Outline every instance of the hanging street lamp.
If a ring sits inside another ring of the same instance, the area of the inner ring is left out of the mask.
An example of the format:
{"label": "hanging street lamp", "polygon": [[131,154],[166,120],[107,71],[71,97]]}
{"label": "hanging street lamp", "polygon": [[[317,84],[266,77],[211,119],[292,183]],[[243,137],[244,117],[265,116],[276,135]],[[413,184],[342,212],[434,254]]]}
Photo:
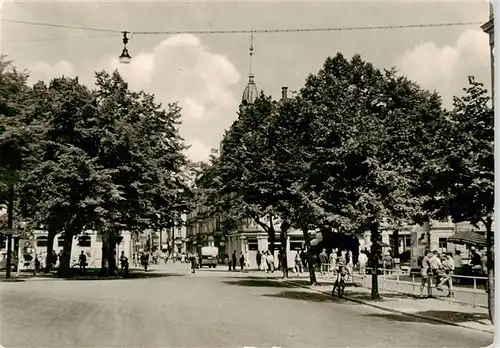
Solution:
{"label": "hanging street lamp", "polygon": [[129,55],[127,47],[127,42],[128,44],[129,39],[126,35],[130,33],[126,31],[123,31],[123,41],[124,47],[120,56],[119,55],[119,60],[121,64],[129,64],[131,60],[132,57]]}

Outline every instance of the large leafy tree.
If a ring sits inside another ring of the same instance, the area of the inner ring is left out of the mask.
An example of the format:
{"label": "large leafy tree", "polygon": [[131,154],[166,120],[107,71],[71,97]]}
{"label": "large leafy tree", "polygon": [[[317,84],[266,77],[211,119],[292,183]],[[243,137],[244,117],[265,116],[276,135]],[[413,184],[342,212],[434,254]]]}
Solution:
{"label": "large leafy tree", "polygon": [[433,146],[432,136],[434,121],[443,118],[439,97],[426,91],[404,78],[396,76],[395,70],[380,71],[356,55],[349,61],[339,54],[332,58],[328,58],[318,74],[310,76],[300,94],[304,104],[303,113],[310,119],[312,139],[309,173],[303,184],[307,191],[313,192],[322,199],[316,201],[327,212],[327,220],[339,230],[354,232],[370,229],[372,241],[372,263],[375,268],[372,279],[372,298],[378,299],[377,268],[381,242],[380,225],[388,223],[395,225],[411,220],[422,208],[422,195],[416,195],[419,180],[418,167],[430,155],[425,150]]}
{"label": "large leafy tree", "polygon": [[185,206],[183,169],[187,162],[182,152],[185,148],[177,130],[180,110],[174,103],[164,110],[154,102],[154,97],[143,92],[136,93],[129,91],[128,86],[117,72],[111,74],[101,72],[96,74],[97,89],[91,90],[80,84],[77,79],[57,78],[49,84],[39,83],[33,87],[34,103],[28,111],[28,118],[41,129],[38,142],[34,143],[29,159],[30,167],[25,171],[23,183],[25,215],[39,219],[37,223],[56,233],[62,231],[65,237],[65,245],[61,273],[68,273],[71,239],[88,228],[98,231],[103,235],[103,271],[114,272],[116,265],[115,254],[116,238],[121,230],[139,232],[147,228],[171,226]]}
{"label": "large leafy tree", "polygon": [[[480,222],[486,227],[488,286],[488,298],[490,319],[493,323],[494,313],[494,240],[493,233],[494,197],[494,112],[490,104],[491,100],[483,84],[477,81],[471,76],[469,80],[469,86],[464,89],[465,95],[454,98],[454,107],[450,115],[453,125],[452,133],[453,137],[452,147],[445,158],[444,165],[437,176],[435,185],[442,195],[440,202],[445,214],[449,214],[455,222],[468,221],[477,227]],[[441,184],[446,180],[446,185]]]}
{"label": "large leafy tree", "polygon": [[[11,61],[8,61],[5,56],[0,56],[0,207],[7,204],[7,222],[6,227],[10,229],[14,228],[15,201],[16,186],[19,180],[19,175],[20,171],[23,167],[23,158],[26,154],[27,146],[32,140],[32,135],[30,131],[27,127],[22,117],[22,112],[26,105],[27,101],[27,94],[29,90],[27,83],[28,74],[15,68]],[[7,244],[7,264],[11,264],[12,248],[12,235],[9,233]],[[6,277],[10,277],[10,265],[6,271]]]}
{"label": "large leafy tree", "polygon": [[240,106],[239,117],[233,124],[222,140],[220,157],[216,167],[219,174],[220,183],[218,193],[225,205],[231,204],[230,222],[245,218],[250,218],[268,233],[270,245],[270,251],[274,254],[275,236],[274,223],[277,205],[283,195],[283,191],[280,187],[276,170],[277,166],[272,155],[273,145],[270,141],[270,124],[272,116],[276,109],[276,105],[270,98],[262,94],[251,104]]}

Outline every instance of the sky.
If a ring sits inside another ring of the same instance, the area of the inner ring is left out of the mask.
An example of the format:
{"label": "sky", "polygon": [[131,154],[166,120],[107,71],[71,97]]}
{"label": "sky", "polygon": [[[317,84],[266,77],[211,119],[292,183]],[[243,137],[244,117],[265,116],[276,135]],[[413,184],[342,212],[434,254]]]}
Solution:
{"label": "sky", "polygon": [[[118,69],[128,82],[131,89],[148,91],[164,104],[177,101],[183,110],[180,131],[190,148],[186,153],[194,161],[208,160],[211,148],[218,148],[224,132],[236,118],[242,93],[248,80],[250,35],[246,34],[204,35],[181,34],[133,35],[128,45],[132,61],[129,65],[118,64],[118,57],[122,49],[121,34],[114,34],[12,23],[4,20],[28,21],[126,31],[171,31],[316,28],[447,23],[454,22],[486,22],[489,17],[489,4],[483,0],[457,1],[321,1],[247,1],[243,2],[201,1],[4,1],[1,9],[0,50],[18,67],[30,71],[32,82],[62,76],[78,76],[81,82],[93,86],[95,71]],[[461,95],[470,74],[490,88],[490,61],[488,37],[477,24],[469,26],[384,30],[255,34],[254,43],[253,71],[258,89],[279,100],[282,86],[288,86],[290,91],[300,90],[309,74],[318,72],[326,58],[340,52],[349,58],[357,53],[380,69],[393,67],[425,88],[436,91],[442,96],[445,107],[451,108],[453,95]]]}

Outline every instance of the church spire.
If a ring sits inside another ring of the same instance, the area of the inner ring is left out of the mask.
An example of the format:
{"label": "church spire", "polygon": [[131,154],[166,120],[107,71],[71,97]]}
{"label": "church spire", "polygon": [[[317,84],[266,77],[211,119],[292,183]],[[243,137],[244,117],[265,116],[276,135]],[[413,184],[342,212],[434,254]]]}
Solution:
{"label": "church spire", "polygon": [[246,87],[243,93],[242,99],[242,103],[245,104],[250,104],[254,102],[257,97],[258,94],[257,87],[254,81],[254,75],[252,69],[252,61],[254,48],[253,43],[253,31],[251,31],[250,41],[249,54],[249,79]]}

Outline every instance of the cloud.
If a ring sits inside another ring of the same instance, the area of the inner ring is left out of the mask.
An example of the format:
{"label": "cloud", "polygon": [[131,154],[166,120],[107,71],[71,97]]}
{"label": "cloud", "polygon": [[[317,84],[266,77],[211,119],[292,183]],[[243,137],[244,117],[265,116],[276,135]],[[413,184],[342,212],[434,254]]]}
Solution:
{"label": "cloud", "polygon": [[192,160],[197,162],[200,161],[208,161],[209,157],[211,153],[211,148],[207,146],[201,141],[198,139],[193,139],[191,142],[191,147],[187,150],[186,151],[186,155]]}
{"label": "cloud", "polygon": [[181,106],[187,111],[184,115],[184,121],[195,121],[217,116],[216,111],[223,109],[234,108],[239,104],[233,96],[231,86],[235,85],[241,78],[235,67],[225,55],[210,52],[202,45],[200,40],[195,36],[187,34],[173,36],[163,41],[154,47],[150,52],[142,51],[136,54],[129,65],[120,64],[116,57],[110,58],[108,67],[112,69],[118,69],[128,82],[132,89],[145,89],[154,93],[162,102],[179,101]]}
{"label": "cloud", "polygon": [[76,75],[75,70],[72,64],[66,61],[62,60],[55,64],[51,65],[45,62],[38,62],[27,69],[30,73],[30,77],[29,82],[34,83],[40,80],[49,81],[53,78],[62,76],[71,77],[75,77]]}
{"label": "cloud", "polygon": [[116,57],[107,57],[100,68],[109,69],[118,69],[133,90],[143,89],[155,95],[157,99],[165,104],[177,101],[182,108],[182,122],[181,133],[184,131],[190,134],[183,134],[188,144],[192,144],[192,148],[188,152],[193,160],[207,160],[210,149],[205,143],[215,147],[220,140],[220,133],[214,134],[206,129],[212,129],[218,123],[226,124],[228,119],[234,119],[239,102],[233,94],[241,77],[233,64],[225,55],[212,52],[204,46],[199,38],[193,35],[183,34],[171,37],[160,42],[150,50],[134,53],[132,36],[129,52],[133,56],[130,64],[126,65],[120,64]]}
{"label": "cloud", "polygon": [[405,52],[399,56],[396,62],[397,69],[404,75],[417,82],[424,88],[438,91],[443,97],[445,106],[450,107],[453,95],[462,95],[462,89],[467,85],[467,76],[472,75],[489,87],[490,83],[489,69],[490,63],[490,50],[488,36],[480,30],[469,29],[463,32],[453,46],[439,46],[432,42],[424,42]]}

